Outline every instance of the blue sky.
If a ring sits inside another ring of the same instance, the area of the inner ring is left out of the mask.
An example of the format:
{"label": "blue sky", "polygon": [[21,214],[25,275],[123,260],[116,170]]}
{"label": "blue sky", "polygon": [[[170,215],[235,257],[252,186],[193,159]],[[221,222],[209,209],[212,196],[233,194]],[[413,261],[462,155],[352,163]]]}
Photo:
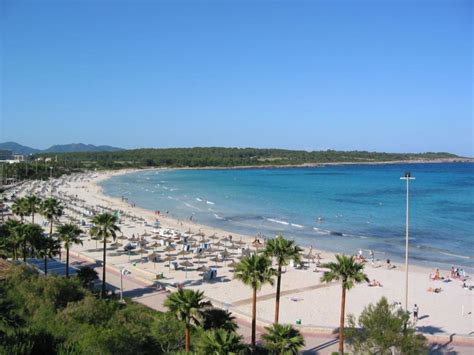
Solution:
{"label": "blue sky", "polygon": [[472,7],[470,1],[451,0],[305,1],[100,1],[33,1],[1,0],[2,55],[0,141],[12,140],[42,149],[53,144],[77,142],[114,145],[127,148],[146,147],[228,146],[276,147],[313,150],[318,149],[371,150],[395,152],[447,151],[473,156],[472,89]]}

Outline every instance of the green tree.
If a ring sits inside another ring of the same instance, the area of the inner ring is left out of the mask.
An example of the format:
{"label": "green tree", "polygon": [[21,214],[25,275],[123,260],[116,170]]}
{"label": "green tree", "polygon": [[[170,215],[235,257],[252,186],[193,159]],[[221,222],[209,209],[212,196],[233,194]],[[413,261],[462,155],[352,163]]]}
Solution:
{"label": "green tree", "polygon": [[355,262],[353,256],[340,255],[336,255],[336,262],[325,263],[322,267],[330,270],[326,271],[321,278],[321,281],[328,283],[334,281],[341,281],[342,290],[339,333],[339,353],[344,354],[344,336],[345,314],[346,291],[351,289],[356,283],[369,282],[367,275],[363,271],[364,265]]}
{"label": "green tree", "polygon": [[44,259],[44,272],[46,276],[48,273],[48,259],[54,257],[59,254],[61,246],[59,240],[55,239],[51,236],[46,236],[41,233],[41,237],[36,240],[35,243],[36,254]]}
{"label": "green tree", "polygon": [[347,341],[352,346],[353,354],[371,354],[392,355],[395,348],[399,354],[413,355],[427,353],[426,338],[420,334],[416,334],[415,326],[410,321],[409,314],[401,309],[396,309],[395,305],[390,305],[385,297],[382,297],[377,304],[369,304],[362,312],[358,319],[357,324],[354,315],[349,316],[349,327],[347,330]]}
{"label": "green tree", "polygon": [[91,290],[92,290],[94,285],[95,281],[99,279],[97,271],[95,271],[93,267],[87,266],[83,266],[78,269],[76,276],[79,280],[84,288]]}
{"label": "green tree", "polygon": [[303,337],[298,330],[294,328],[290,325],[284,325],[275,323],[270,326],[265,328],[266,332],[262,337],[265,346],[272,354],[285,355],[292,355],[297,354],[301,351],[305,344],[304,338]]}
{"label": "green tree", "polygon": [[32,219],[31,223],[35,223],[34,220],[35,215],[41,207],[42,200],[38,197],[35,195],[30,195],[25,198],[28,214],[31,214]]}
{"label": "green tree", "polygon": [[17,239],[21,246],[23,258],[23,261],[26,262],[27,256],[34,253],[35,249],[37,249],[39,245],[39,241],[43,238],[43,232],[42,228],[38,225],[34,224],[19,224],[15,229]]}
{"label": "green tree", "polygon": [[292,259],[296,262],[301,262],[301,253],[302,249],[296,245],[295,241],[286,240],[283,236],[279,235],[275,239],[269,239],[263,252],[265,256],[270,257],[276,258],[277,268],[277,273],[276,271],[277,279],[276,291],[275,310],[275,315],[274,322],[278,323],[279,319],[280,297],[281,284],[282,268],[288,264]]}
{"label": "green tree", "polygon": [[200,354],[213,355],[217,355],[238,354],[242,353],[245,348],[245,346],[242,341],[242,336],[238,335],[234,332],[227,331],[223,329],[212,329],[214,330],[207,331],[203,333],[198,344],[198,350]]}
{"label": "green tree", "polygon": [[2,232],[1,241],[2,251],[5,251],[6,253],[5,257],[7,257],[9,252],[14,261],[18,259],[18,250],[20,246],[21,240],[21,236],[18,232],[18,228],[22,223],[14,219],[8,219],[2,227]]}
{"label": "green tree", "polygon": [[102,290],[101,294],[104,298],[106,294],[106,253],[107,241],[110,236],[115,241],[117,235],[115,234],[121,229],[117,226],[118,220],[118,216],[108,213],[103,213],[98,215],[93,218],[92,222],[94,225],[91,229],[91,235],[101,239],[103,243],[103,264]]}
{"label": "green tree", "polygon": [[69,277],[69,250],[74,244],[78,244],[82,245],[83,243],[79,236],[84,232],[75,224],[65,224],[60,226],[57,230],[59,240],[64,243],[64,246],[66,250],[66,277]]}
{"label": "green tree", "polygon": [[26,199],[22,197],[15,200],[11,207],[12,213],[20,217],[20,220],[23,224],[24,218],[25,216],[29,214],[29,209],[28,204]]}
{"label": "green tree", "polygon": [[228,331],[236,331],[238,327],[237,323],[235,322],[235,318],[230,311],[217,308],[209,308],[204,311],[204,320],[202,326],[204,330],[218,329],[222,329]]}
{"label": "green tree", "polygon": [[204,317],[203,313],[205,309],[212,306],[211,302],[204,300],[204,293],[200,291],[196,291],[187,289],[181,289],[169,295],[164,304],[177,319],[183,321],[185,325],[185,351],[190,352],[190,330],[192,325],[199,325]]}
{"label": "green tree", "polygon": [[50,230],[49,233],[51,237],[53,234],[53,224],[55,219],[60,217],[63,213],[63,208],[59,201],[54,198],[48,198],[42,202],[41,208],[41,212],[44,217],[49,221],[50,226]]}
{"label": "green tree", "polygon": [[256,313],[257,291],[260,290],[263,285],[267,283],[273,285],[273,278],[275,274],[275,270],[271,266],[271,262],[269,258],[263,255],[254,255],[243,258],[236,267],[234,273],[236,278],[252,288],[253,295],[252,300],[252,332],[251,345],[255,347],[256,335]]}

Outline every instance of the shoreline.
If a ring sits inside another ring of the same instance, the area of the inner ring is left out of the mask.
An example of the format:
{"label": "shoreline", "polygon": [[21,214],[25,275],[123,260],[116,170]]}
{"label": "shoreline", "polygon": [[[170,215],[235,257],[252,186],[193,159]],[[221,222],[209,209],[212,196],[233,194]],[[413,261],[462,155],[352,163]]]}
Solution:
{"label": "shoreline", "polygon": [[164,170],[168,169],[173,170],[224,170],[269,169],[273,169],[314,168],[328,166],[374,165],[384,165],[421,164],[466,163],[470,163],[474,164],[474,158],[441,158],[443,159],[421,160],[405,160],[383,161],[371,161],[351,162],[325,162],[313,163],[291,164],[273,164],[253,165],[231,166],[216,166],[194,167],[187,166],[183,167],[153,167],[131,168],[120,168],[112,170],[105,169],[98,172],[115,172],[124,171],[124,173],[153,170]]}

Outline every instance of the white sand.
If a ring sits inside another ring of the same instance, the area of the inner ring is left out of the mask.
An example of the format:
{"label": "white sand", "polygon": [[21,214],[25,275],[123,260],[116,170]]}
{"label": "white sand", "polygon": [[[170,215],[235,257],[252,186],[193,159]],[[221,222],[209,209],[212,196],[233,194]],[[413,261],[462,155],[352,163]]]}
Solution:
{"label": "white sand", "polygon": [[[448,283],[429,280],[429,275],[432,270],[412,265],[409,275],[409,311],[416,302],[420,310],[420,319],[417,323],[419,330],[431,334],[445,333],[449,334],[468,335],[474,332],[473,312],[474,298],[474,290],[462,289],[460,280],[454,280]],[[280,312],[280,321],[295,324],[296,319],[301,319],[303,327],[332,328],[338,327],[341,291],[340,284],[321,285],[319,280],[323,272],[314,272],[315,265],[311,264],[306,270],[299,270],[288,267],[282,278],[282,292]],[[241,315],[248,316],[251,312],[251,290],[239,281],[233,280],[231,269],[218,262],[218,280],[212,282],[202,281],[201,273],[195,271],[196,264],[188,270],[186,279],[184,270],[168,271],[168,263],[161,262],[154,264],[134,254],[130,257],[119,249],[116,251],[111,250],[108,254],[107,264],[118,268],[125,266],[136,276],[152,281],[157,274],[163,273],[165,277],[162,282],[173,286],[176,282],[186,283],[186,287],[203,290],[208,297],[218,305],[223,306]],[[100,205],[130,213],[135,216],[143,218],[149,223],[153,223],[157,217],[153,212],[136,207],[132,208],[126,202],[103,195],[97,183],[114,175],[125,173],[121,172],[106,172],[66,177],[55,181],[53,195],[59,197],[76,196],[86,202],[77,205],[95,206]],[[384,287],[369,287],[366,283],[358,285],[347,293],[346,313],[358,315],[367,304],[376,302],[384,295],[390,302],[399,301],[404,302],[404,267],[400,265],[390,271],[378,260],[375,267],[367,263],[365,270],[369,278],[379,280]],[[202,231],[208,236],[214,234],[220,237],[232,234],[234,241],[241,239],[249,245],[253,237],[231,233],[186,221],[179,221],[161,215],[159,219],[162,228],[176,229],[183,233],[189,229],[195,232]],[[274,287],[266,285],[259,293],[258,314],[259,321],[272,322],[274,315]],[[147,232],[153,235],[152,228],[139,221],[122,218],[127,225],[121,225],[122,231],[126,237]],[[74,251],[98,260],[102,259],[101,244],[96,251],[96,242],[84,238],[84,246],[74,246]],[[30,182],[21,187],[19,195],[34,191],[49,197],[48,183]],[[322,262],[335,259],[333,255],[321,250]],[[438,294],[426,291],[431,287],[442,287],[442,292]],[[86,219],[74,212],[68,211],[70,216]],[[163,247],[158,247],[156,251],[164,257]],[[190,254],[189,261],[196,263]],[[448,272],[442,270],[442,275],[446,276]],[[60,222],[66,222],[67,218],[63,217]],[[215,262],[208,262],[207,265],[213,266]],[[128,240],[120,240],[125,245]],[[173,255],[180,251],[179,244],[177,250]],[[42,222],[38,215],[37,221]],[[155,241],[147,237],[151,242]],[[151,252],[147,251],[143,256]]]}

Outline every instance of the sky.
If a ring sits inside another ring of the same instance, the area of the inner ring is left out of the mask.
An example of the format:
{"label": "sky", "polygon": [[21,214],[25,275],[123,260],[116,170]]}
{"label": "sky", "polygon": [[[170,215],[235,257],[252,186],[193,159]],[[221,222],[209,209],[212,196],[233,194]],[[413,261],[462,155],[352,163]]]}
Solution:
{"label": "sky", "polygon": [[473,157],[472,74],[472,3],[467,0],[397,0],[251,1],[115,0],[49,1],[0,0],[1,62],[0,95],[0,141],[14,141],[37,148],[68,143],[106,144],[125,148],[214,146],[283,148],[311,150],[329,149],[398,152],[446,151]]}

